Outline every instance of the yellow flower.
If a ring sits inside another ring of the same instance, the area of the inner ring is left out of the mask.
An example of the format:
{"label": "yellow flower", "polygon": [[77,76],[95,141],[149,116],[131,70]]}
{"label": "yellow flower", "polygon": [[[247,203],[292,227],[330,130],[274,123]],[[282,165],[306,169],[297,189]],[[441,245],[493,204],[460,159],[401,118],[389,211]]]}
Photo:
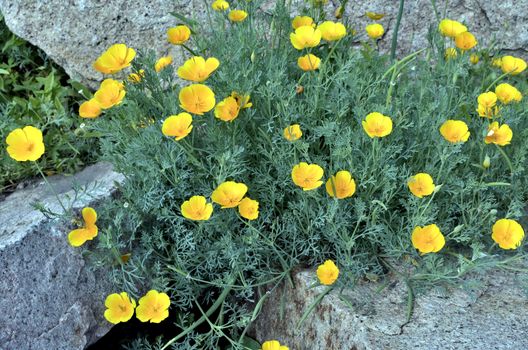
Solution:
{"label": "yellow flower", "polygon": [[370,38],[375,40],[381,38],[383,35],[385,31],[384,32],[384,28],[381,24],[375,23],[374,24],[370,24],[365,27],[367,34]]}
{"label": "yellow flower", "polygon": [[321,180],[324,174],[324,170],[320,166],[316,164],[308,164],[304,162],[300,162],[300,163],[294,166],[291,173],[292,179],[295,184],[300,187],[305,191],[312,190],[319,187],[324,183]]}
{"label": "yellow flower", "polygon": [[480,59],[478,55],[476,54],[471,54],[469,59],[471,64],[476,65],[479,61]]}
{"label": "yellow flower", "polygon": [[457,120],[448,120],[444,122],[440,128],[440,132],[444,139],[452,143],[466,142],[469,138],[470,134],[467,124],[463,121]]}
{"label": "yellow flower", "polygon": [[129,82],[133,83],[137,83],[141,82],[141,81],[145,75],[145,71],[144,69],[140,69],[137,73],[133,73],[129,74],[128,78],[127,78]]}
{"label": "yellow flower", "polygon": [[321,284],[326,285],[332,285],[337,279],[339,275],[339,269],[332,260],[326,260],[323,264],[319,265],[317,269],[317,276]]}
{"label": "yellow flower", "polygon": [[238,208],[239,214],[243,217],[249,220],[254,220],[258,218],[259,212],[259,202],[246,197],[239,203]]}
{"label": "yellow flower", "polygon": [[500,101],[505,104],[508,104],[512,102],[520,102],[522,99],[522,95],[520,91],[510,84],[504,83],[498,85],[495,89],[495,93]]}
{"label": "yellow flower", "polygon": [[105,79],[101,84],[98,90],[94,93],[94,98],[98,103],[102,109],[108,109],[112,107],[120,104],[124,98],[126,94],[123,84],[121,82],[111,79]]}
{"label": "yellow flower", "polygon": [[69,233],[68,238],[70,244],[74,247],[78,247],[85,243],[87,240],[91,240],[97,236],[98,232],[98,228],[95,224],[97,219],[97,213],[93,208],[89,207],[85,207],[82,211],[82,215],[84,222],[84,226],[81,228],[73,230]]}
{"label": "yellow flower", "polygon": [[44,153],[45,149],[42,132],[38,129],[32,126],[26,126],[23,128],[17,128],[9,133],[6,139],[8,153],[11,158],[17,161],[37,161]]}
{"label": "yellow flower", "polygon": [[139,299],[137,308],[136,309],[136,317],[142,322],[160,323],[163,320],[167,318],[169,314],[170,300],[168,295],[164,293],[160,293],[155,290],[150,290],[146,295]]}
{"label": "yellow flower", "polygon": [[188,59],[183,65],[178,68],[177,73],[180,78],[186,80],[197,82],[202,82],[206,80],[218,67],[219,63],[218,59],[211,57],[206,60],[202,57],[196,55],[195,57]]}
{"label": "yellow flower", "polygon": [[302,70],[307,71],[312,71],[318,69],[320,65],[321,59],[316,56],[312,54],[307,54],[307,55],[299,57],[298,60],[298,65]]}
{"label": "yellow flower", "polygon": [[384,137],[388,135],[392,132],[393,123],[390,117],[382,115],[382,113],[374,112],[367,115],[366,118],[362,123],[364,129],[367,134],[370,138],[379,137]]}
{"label": "yellow flower", "polygon": [[354,180],[352,177],[350,172],[342,170],[337,172],[334,176],[332,176],[327,180],[326,185],[326,190],[329,195],[338,199],[342,199],[350,197],[355,193],[356,189],[356,185]]}
{"label": "yellow flower", "polygon": [[283,132],[284,137],[289,141],[293,142],[293,141],[297,140],[302,137],[302,132],[299,124],[294,124],[285,128]]}
{"label": "yellow flower", "polygon": [[214,113],[215,117],[224,121],[231,122],[239,116],[240,107],[237,102],[235,98],[229,96],[217,104],[215,108]]}
{"label": "yellow flower", "polygon": [[505,249],[515,249],[519,247],[524,236],[524,231],[522,227],[519,223],[514,220],[508,219],[500,219],[496,221],[492,228],[492,239],[498,244],[500,248]]}
{"label": "yellow flower", "polygon": [[501,68],[504,73],[510,73],[513,75],[515,75],[519,74],[525,70],[527,66],[527,64],[523,59],[511,56],[505,56],[501,58]]}
{"label": "yellow flower", "polygon": [[448,19],[443,19],[439,24],[439,30],[442,35],[447,37],[454,38],[458,35],[462,33],[467,31],[467,27],[465,26],[461,23],[460,22]]}
{"label": "yellow flower", "polygon": [[422,227],[418,226],[413,230],[412,235],[412,243],[415,249],[416,249],[422,254],[433,253],[437,252],[441,250],[445,244],[445,239],[440,230],[436,224],[432,224],[427,226]]}
{"label": "yellow flower", "polygon": [[221,0],[215,0],[212,4],[212,6],[213,10],[218,11],[224,11],[228,9],[229,8],[229,4],[227,1]]}
{"label": "yellow flower", "polygon": [[460,49],[464,51],[470,50],[471,49],[476,46],[478,42],[477,41],[475,37],[472,33],[466,31],[457,35],[455,38],[455,45]]}
{"label": "yellow flower", "polygon": [[214,94],[212,90],[207,86],[202,84],[195,84],[184,87],[180,90],[179,95],[180,107],[186,111],[193,114],[202,115],[207,112],[213,109],[216,103]]}
{"label": "yellow flower", "polygon": [[191,220],[197,221],[201,221],[208,220],[211,216],[213,211],[213,207],[211,203],[207,203],[206,198],[202,196],[192,196],[189,200],[185,201],[181,206],[181,212],[184,217]]}
{"label": "yellow flower", "polygon": [[79,108],[79,116],[83,118],[97,118],[102,112],[101,106],[99,104],[94,98],[91,99],[82,103]]}
{"label": "yellow flower", "polygon": [[155,71],[158,72],[159,72],[171,64],[172,64],[173,61],[172,56],[164,56],[157,60],[155,64]]}
{"label": "yellow flower", "polygon": [[241,10],[233,10],[229,12],[228,17],[230,21],[235,22],[241,22],[245,20],[248,15],[249,14],[245,11]]}
{"label": "yellow flower", "polygon": [[430,195],[432,194],[435,188],[435,185],[432,178],[429,174],[425,173],[418,173],[410,178],[407,183],[410,190],[412,194],[419,198]]}
{"label": "yellow flower", "polygon": [[489,108],[494,107],[497,101],[497,95],[493,92],[489,92],[483,93],[478,96],[477,100],[478,104],[484,106],[485,108]]}
{"label": "yellow flower", "polygon": [[163,123],[162,128],[162,133],[166,136],[175,137],[176,141],[181,140],[189,134],[193,128],[192,123],[192,116],[187,113],[183,112],[176,115],[172,115],[167,118]]}
{"label": "yellow flower", "polygon": [[185,25],[178,25],[178,26],[170,28],[167,31],[167,41],[172,44],[176,45],[180,45],[185,43],[185,42],[189,40],[191,33],[191,32],[190,28]]}
{"label": "yellow flower", "polygon": [[112,74],[118,72],[127,67],[129,67],[136,54],[135,49],[129,48],[124,44],[114,44],[108,49],[97,59],[93,65],[94,69],[102,73],[107,74]]}
{"label": "yellow flower", "polygon": [[444,57],[445,57],[446,61],[447,60],[457,57],[458,53],[456,49],[457,48],[446,48]]}
{"label": "yellow flower", "polygon": [[271,340],[269,341],[265,341],[262,345],[261,350],[289,350],[288,346],[282,345],[278,342],[280,341],[275,340]]}
{"label": "yellow flower", "polygon": [[293,29],[296,29],[303,26],[308,26],[315,27],[315,25],[312,18],[308,16],[297,16],[293,19],[292,24]]}
{"label": "yellow flower", "polygon": [[136,306],[134,299],[130,298],[126,292],[122,292],[119,294],[116,293],[108,295],[105,301],[105,307],[107,308],[104,313],[104,316],[107,321],[113,324],[117,324],[121,322],[126,322],[130,320],[134,314],[134,310]]}
{"label": "yellow flower", "polygon": [[502,57],[496,57],[498,58],[494,58],[491,63],[492,65],[492,66],[500,68],[502,67]]}
{"label": "yellow flower", "polygon": [[379,20],[385,17],[385,14],[372,12],[366,12],[365,15],[369,18],[373,20]]}
{"label": "yellow flower", "polygon": [[246,193],[248,189],[246,185],[242,183],[238,183],[233,181],[226,181],[219,185],[213,192],[211,196],[212,201],[220,205],[222,209],[229,208],[233,208],[239,205]]}
{"label": "yellow flower", "polygon": [[250,101],[250,95],[242,95],[238,93],[233,91],[231,95],[236,101],[239,106],[240,109],[244,109],[252,107],[253,104]]}
{"label": "yellow flower", "polygon": [[500,110],[498,106],[491,107],[487,107],[484,105],[479,104],[476,111],[477,111],[480,117],[492,118],[498,114]]}
{"label": "yellow flower", "polygon": [[321,31],[321,35],[324,40],[329,41],[334,41],[339,40],[346,35],[346,27],[342,23],[329,21],[325,21],[316,27]]}
{"label": "yellow flower", "polygon": [[294,33],[290,33],[290,40],[295,49],[300,50],[307,48],[316,47],[320,42],[322,35],[321,31],[310,26],[305,25],[297,28]]}
{"label": "yellow flower", "polygon": [[500,146],[504,146],[510,144],[513,134],[511,128],[506,124],[499,126],[498,122],[492,122],[489,126],[487,134],[484,141],[488,144],[492,143]]}

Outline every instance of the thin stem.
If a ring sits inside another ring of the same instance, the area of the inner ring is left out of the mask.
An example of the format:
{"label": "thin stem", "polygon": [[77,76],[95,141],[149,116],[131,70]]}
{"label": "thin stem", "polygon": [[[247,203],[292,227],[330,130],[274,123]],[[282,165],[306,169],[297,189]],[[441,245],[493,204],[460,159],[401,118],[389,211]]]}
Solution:
{"label": "thin stem", "polygon": [[511,74],[511,72],[507,72],[501,75],[492,82],[484,91],[489,91],[490,88],[499,81],[503,79],[505,77]]}
{"label": "thin stem", "polygon": [[506,162],[507,163],[511,173],[512,178],[514,172],[512,164],[508,156],[500,146],[496,145],[495,145],[504,158]]}
{"label": "thin stem", "polygon": [[47,178],[43,173],[40,167],[36,161],[34,163],[36,166],[38,171],[44,180],[47,185],[51,190],[63,210],[64,214],[68,213],[68,212],[60,199],[58,195],[53,187],[49,182]]}
{"label": "thin stem", "polygon": [[400,0],[399,4],[399,8],[398,12],[397,19],[394,31],[392,38],[391,49],[391,55],[390,57],[391,61],[394,61],[396,53],[397,39],[402,16],[404,7],[404,0]]}

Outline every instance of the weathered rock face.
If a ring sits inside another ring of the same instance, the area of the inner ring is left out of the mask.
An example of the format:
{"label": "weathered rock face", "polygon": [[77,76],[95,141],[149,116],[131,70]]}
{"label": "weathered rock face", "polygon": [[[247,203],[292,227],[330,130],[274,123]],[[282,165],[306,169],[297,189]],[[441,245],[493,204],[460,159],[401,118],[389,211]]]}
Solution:
{"label": "weathered rock face", "polygon": [[[70,1],[56,0],[0,0],[0,10],[5,17],[6,23],[14,33],[43,49],[48,55],[64,68],[71,77],[96,88],[103,77],[90,66],[101,53],[112,44],[121,42],[135,48],[154,49],[160,57],[171,50],[165,38],[165,30],[179,21],[168,13],[173,11],[204,23],[206,16],[204,0],[74,0]],[[495,37],[498,47],[524,57],[528,57],[528,0],[509,0],[497,1],[475,0],[454,0],[450,1],[436,1],[438,18],[447,17],[462,21],[476,34],[481,47],[488,46]],[[430,26],[436,27],[438,22],[431,0],[406,0],[400,31],[398,50],[400,54],[415,51],[427,45],[427,33]],[[363,15],[367,11],[386,13],[386,17],[380,21],[387,31],[380,43],[381,50],[388,50],[398,8],[399,1],[372,0],[368,1],[350,1],[345,14],[363,41],[366,37],[363,27],[372,21]],[[338,1],[330,1],[326,7],[329,14],[334,13]],[[266,8],[272,7],[275,1],[267,0],[262,6]],[[172,49],[173,53],[177,62],[181,51]],[[294,8],[298,7],[305,1],[295,0]]]}
{"label": "weathered rock face", "polygon": [[[309,289],[316,279],[314,271],[303,271],[294,276],[295,289],[283,286],[272,292],[252,328],[253,336],[260,341],[275,339],[295,350],[316,349],[335,350],[352,349],[356,350],[405,349],[479,349],[514,350],[528,349],[528,339],[526,335],[526,325],[528,321],[528,296],[517,281],[518,273],[499,271],[488,274],[481,278],[481,286],[469,294],[460,290],[451,290],[444,295],[437,292],[429,292],[416,298],[413,316],[409,323],[406,322],[407,304],[407,289],[405,283],[394,280],[379,293],[375,293],[380,284],[361,284],[353,289],[344,291],[341,298],[336,290],[328,293],[297,331],[296,326],[302,315],[312,302],[325,288],[321,287]],[[281,305],[285,306],[282,314]]]}
{"label": "weathered rock face", "polygon": [[[32,207],[31,203],[38,201],[54,212],[61,212],[61,208],[45,183],[38,183],[12,194],[0,203],[0,296],[0,349],[65,350],[83,349],[87,345],[95,341],[109,330],[111,325],[103,319],[105,296],[113,291],[107,274],[103,271],[96,273],[89,271],[79,248],[72,248],[67,242],[67,234],[71,228],[63,227],[55,221],[48,219]],[[65,196],[73,194],[72,185],[87,186],[88,191],[76,201],[75,208],[79,209],[87,205],[97,206],[97,202],[109,197],[115,189],[114,182],[123,180],[122,175],[113,172],[109,164],[101,163],[90,167],[71,177],[51,177],[50,182],[63,200]]]}

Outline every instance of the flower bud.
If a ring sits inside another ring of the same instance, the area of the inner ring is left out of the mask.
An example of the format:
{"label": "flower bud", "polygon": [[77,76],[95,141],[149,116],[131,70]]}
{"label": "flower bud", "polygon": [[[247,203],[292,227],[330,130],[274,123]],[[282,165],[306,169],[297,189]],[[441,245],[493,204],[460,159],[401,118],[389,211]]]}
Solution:
{"label": "flower bud", "polygon": [[254,50],[251,54],[250,59],[253,64],[255,61],[255,52]]}
{"label": "flower bud", "polygon": [[335,14],[335,18],[337,19],[341,19],[344,12],[344,10],[343,6],[340,6],[336,9]]}
{"label": "flower bud", "polygon": [[490,166],[490,158],[486,153],[486,155],[483,161],[482,166],[486,169],[488,169]]}

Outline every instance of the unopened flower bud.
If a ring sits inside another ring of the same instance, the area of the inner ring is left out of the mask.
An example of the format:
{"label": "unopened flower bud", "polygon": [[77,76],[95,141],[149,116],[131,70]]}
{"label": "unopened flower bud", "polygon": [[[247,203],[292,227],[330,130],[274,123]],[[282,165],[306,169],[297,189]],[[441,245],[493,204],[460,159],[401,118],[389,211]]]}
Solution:
{"label": "unopened flower bud", "polygon": [[490,163],[490,157],[487,155],[486,155],[482,164],[482,166],[486,169],[488,169],[489,168],[491,164]]}

